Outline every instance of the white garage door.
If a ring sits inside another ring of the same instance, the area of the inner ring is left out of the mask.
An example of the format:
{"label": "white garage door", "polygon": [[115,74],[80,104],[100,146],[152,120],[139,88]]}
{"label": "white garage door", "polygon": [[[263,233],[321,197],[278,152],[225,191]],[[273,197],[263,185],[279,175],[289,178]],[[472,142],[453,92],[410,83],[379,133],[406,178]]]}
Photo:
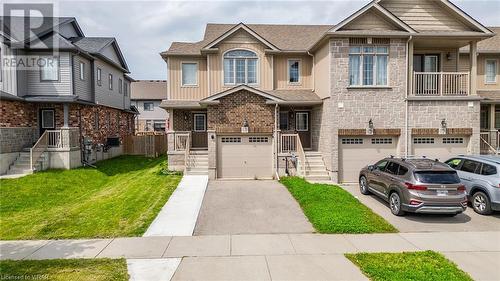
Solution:
{"label": "white garage door", "polygon": [[413,147],[413,155],[420,157],[423,156],[433,159],[438,159],[441,161],[445,161],[450,158],[459,154],[467,154],[467,149],[469,138],[462,136],[438,136],[440,137],[432,136],[421,136],[417,137],[413,137],[412,143]]}
{"label": "white garage door", "polygon": [[272,136],[222,136],[218,137],[217,178],[240,178],[253,179],[272,178],[273,174],[272,167],[272,158],[273,154],[272,145]]}
{"label": "white garage door", "polygon": [[392,155],[396,156],[397,150],[397,137],[380,137],[373,136],[369,137],[340,137],[339,142],[340,147],[339,152],[339,178],[341,182],[357,182],[358,180],[360,170],[367,165],[374,164],[379,160]]}

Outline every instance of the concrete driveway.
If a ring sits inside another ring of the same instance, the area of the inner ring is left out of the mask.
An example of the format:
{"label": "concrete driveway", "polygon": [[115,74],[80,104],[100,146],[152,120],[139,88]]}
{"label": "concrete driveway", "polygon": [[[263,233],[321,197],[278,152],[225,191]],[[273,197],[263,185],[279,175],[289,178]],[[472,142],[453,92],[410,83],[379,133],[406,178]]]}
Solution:
{"label": "concrete driveway", "polygon": [[364,204],[370,208],[375,212],[384,218],[401,232],[446,232],[469,231],[500,231],[500,213],[495,213],[490,216],[483,216],[479,215],[470,207],[463,213],[453,217],[438,215],[412,214],[407,214],[402,217],[395,216],[391,213],[387,203],[383,200],[373,195],[366,196],[361,194],[358,185],[344,185],[343,188],[359,199]]}
{"label": "concrete driveway", "polygon": [[314,229],[303,213],[299,205],[284,186],[276,181],[249,180],[245,181],[222,181],[218,180],[209,182],[198,218],[194,233],[196,235],[238,234],[277,233],[312,233]]}

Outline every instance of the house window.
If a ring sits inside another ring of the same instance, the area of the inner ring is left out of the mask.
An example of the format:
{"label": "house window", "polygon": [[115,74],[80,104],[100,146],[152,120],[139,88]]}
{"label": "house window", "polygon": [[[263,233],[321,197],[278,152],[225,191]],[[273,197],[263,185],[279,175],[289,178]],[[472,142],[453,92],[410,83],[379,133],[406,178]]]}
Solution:
{"label": "house window", "polygon": [[496,83],[497,81],[497,68],[498,70],[497,60],[489,59],[487,59],[485,63],[485,83]]}
{"label": "house window", "polygon": [[146,120],[146,124],[144,129],[145,131],[149,131],[152,127],[152,120]]}
{"label": "house window", "polygon": [[96,110],[96,112],[94,112],[94,130],[99,130],[99,114]]}
{"label": "house window", "polygon": [[387,79],[388,58],[389,46],[351,46],[349,50],[349,84],[352,86],[385,86],[388,84]]}
{"label": "house window", "polygon": [[124,96],[128,96],[128,84],[126,81],[123,86],[124,86]]}
{"label": "house window", "polygon": [[153,124],[154,131],[164,132],[165,130],[166,125],[165,121],[154,121],[154,126]]}
{"label": "house window", "polygon": [[47,129],[51,129],[55,128],[55,111],[52,109],[41,110],[41,119],[42,128]]}
{"label": "house window", "polygon": [[307,112],[297,112],[296,115],[296,130],[299,131],[308,131],[309,117],[309,113]]}
{"label": "house window", "polygon": [[230,85],[241,84],[257,84],[257,68],[258,60],[257,56],[254,52],[245,50],[235,50],[224,53],[224,84]]}
{"label": "house window", "polygon": [[489,107],[487,106],[481,106],[480,113],[480,128],[483,129],[489,129],[490,124],[489,113]]}
{"label": "house window", "polygon": [[206,115],[204,114],[194,114],[194,131],[206,131]]}
{"label": "house window", "polygon": [[153,111],[154,109],[154,103],[152,102],[144,102],[144,111]]}
{"label": "house window", "polygon": [[199,64],[190,62],[191,63],[182,63],[181,69],[182,83],[183,86],[197,86],[197,77],[198,65]]}
{"label": "house window", "polygon": [[123,88],[123,82],[121,78],[119,78],[118,81],[118,90],[120,94],[122,94]]}
{"label": "house window", "polygon": [[109,89],[109,90],[113,90],[113,76],[114,75],[110,74],[108,75]]}
{"label": "house window", "polygon": [[59,59],[56,57],[45,57],[40,62],[41,66],[40,67],[40,77],[41,81],[55,81],[59,80]]}
{"label": "house window", "polygon": [[100,68],[97,68],[97,74],[96,72],[97,78],[97,85],[100,86],[102,85],[101,70]]}
{"label": "house window", "polygon": [[300,83],[300,60],[288,60],[288,79],[289,83]]}
{"label": "house window", "polygon": [[496,105],[495,108],[495,128],[500,129],[500,105]]}
{"label": "house window", "polygon": [[281,111],[279,117],[279,126],[280,130],[289,130],[289,118],[288,114],[290,114],[286,111]]}
{"label": "house window", "polygon": [[85,63],[80,61],[79,64],[80,80],[85,80]]}

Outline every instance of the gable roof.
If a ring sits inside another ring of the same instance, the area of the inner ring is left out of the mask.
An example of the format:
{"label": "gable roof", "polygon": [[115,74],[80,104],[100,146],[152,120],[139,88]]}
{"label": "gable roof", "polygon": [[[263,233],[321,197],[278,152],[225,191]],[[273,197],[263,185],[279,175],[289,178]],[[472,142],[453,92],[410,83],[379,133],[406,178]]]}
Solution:
{"label": "gable roof", "polygon": [[216,100],[231,94],[238,92],[242,90],[245,90],[271,100],[278,102],[283,101],[283,100],[279,98],[264,91],[251,87],[247,85],[239,85],[229,89],[200,100],[200,103],[207,103],[216,102]]}
{"label": "gable roof", "polygon": [[167,99],[167,80],[139,80],[131,83],[131,96],[130,96],[132,100],[160,100]]}
{"label": "gable roof", "polygon": [[[129,72],[129,70],[123,55],[114,37],[76,37],[70,39],[74,45],[78,47],[84,51],[96,56],[118,67],[127,72]],[[118,57],[120,61],[120,66],[110,58],[105,55],[103,51],[109,46],[113,46],[114,50]]]}
{"label": "gable roof", "polygon": [[[300,51],[304,52],[326,32],[334,26],[332,25],[295,25],[251,24],[245,25],[281,51]],[[203,40],[195,43],[181,42],[173,42],[168,50],[162,53],[164,55],[201,55],[201,50],[208,44],[229,31],[236,26],[233,24],[218,24],[208,23],[206,27]]]}
{"label": "gable roof", "polygon": [[214,40],[208,43],[203,49],[209,49],[213,47],[239,30],[244,30],[254,37],[269,48],[273,50],[278,50],[278,48],[268,41],[261,36],[243,23],[239,23],[226,32],[219,36]]}

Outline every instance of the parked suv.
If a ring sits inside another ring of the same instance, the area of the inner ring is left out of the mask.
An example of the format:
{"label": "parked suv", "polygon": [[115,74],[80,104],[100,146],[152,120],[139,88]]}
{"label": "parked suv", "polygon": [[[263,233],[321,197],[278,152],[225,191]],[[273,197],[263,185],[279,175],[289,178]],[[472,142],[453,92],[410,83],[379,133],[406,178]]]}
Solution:
{"label": "parked suv", "polygon": [[361,170],[359,178],[359,182],[361,193],[366,195],[372,193],[389,202],[391,212],[395,215],[400,216],[407,212],[448,214],[453,215],[459,214],[466,210],[467,202],[465,187],[461,182],[459,177],[456,171],[445,164],[434,160],[424,158],[418,159],[392,158],[386,158],[373,165],[369,165]]}
{"label": "parked suv", "polygon": [[492,211],[500,211],[500,156],[480,155],[482,156],[459,156],[452,158],[445,162],[451,167],[457,170],[459,176],[465,186],[469,200],[475,212],[484,215],[492,214]]}

